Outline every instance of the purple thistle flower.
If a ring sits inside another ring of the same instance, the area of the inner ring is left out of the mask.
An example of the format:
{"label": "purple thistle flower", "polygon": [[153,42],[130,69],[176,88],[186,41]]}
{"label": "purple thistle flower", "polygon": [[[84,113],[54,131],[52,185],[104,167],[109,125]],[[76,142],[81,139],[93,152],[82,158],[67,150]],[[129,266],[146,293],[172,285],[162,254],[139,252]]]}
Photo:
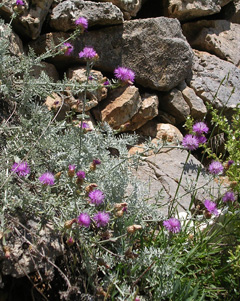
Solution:
{"label": "purple thistle flower", "polygon": [[96,190],[91,191],[89,194],[90,202],[93,204],[98,205],[102,204],[105,197],[105,196],[101,190],[96,189]]}
{"label": "purple thistle flower", "polygon": [[73,51],[74,47],[69,43],[64,43],[62,48],[64,51],[64,55],[69,56]]}
{"label": "purple thistle flower", "polygon": [[229,168],[233,163],[234,165],[234,160],[229,160],[227,163],[227,167]]}
{"label": "purple thistle flower", "polygon": [[90,127],[88,123],[86,122],[80,122],[79,125],[79,127],[82,127],[84,129],[89,129]]}
{"label": "purple thistle flower", "polygon": [[39,180],[42,184],[52,186],[50,185],[54,185],[54,181],[55,179],[53,174],[49,172],[47,172],[43,174],[39,177]]}
{"label": "purple thistle flower", "polygon": [[235,197],[234,192],[230,191],[227,191],[223,196],[222,198],[223,202],[228,202],[229,201],[234,202],[235,201]]}
{"label": "purple thistle flower", "polygon": [[206,143],[207,140],[205,136],[203,135],[201,135],[197,136],[199,135],[195,136],[197,139],[199,143],[199,144],[203,144]]}
{"label": "purple thistle flower", "polygon": [[30,175],[30,168],[28,166],[27,162],[25,161],[17,163],[15,162],[12,166],[11,170],[14,174],[15,173],[19,176],[24,177],[28,175],[29,173]]}
{"label": "purple thistle flower", "polygon": [[169,232],[176,233],[180,232],[181,228],[181,225],[179,220],[173,217],[163,222],[163,225]]}
{"label": "purple thistle flower", "polygon": [[82,180],[85,179],[86,175],[84,171],[80,170],[75,174],[77,175],[78,179]]}
{"label": "purple thistle flower", "polygon": [[98,159],[94,159],[93,162],[94,165],[100,165],[101,163],[102,162]]}
{"label": "purple thistle flower", "polygon": [[209,129],[205,123],[203,122],[198,122],[194,124],[192,130],[193,128],[193,132],[194,132],[198,135],[200,136],[201,135],[204,133],[206,133],[210,130]]}
{"label": "purple thistle flower", "polygon": [[182,145],[187,149],[192,151],[197,149],[199,146],[199,142],[197,138],[195,138],[197,137],[190,134],[188,134],[183,138],[182,143]]}
{"label": "purple thistle flower", "polygon": [[83,226],[88,227],[90,226],[91,221],[90,216],[86,213],[81,213],[78,217],[78,223]]}
{"label": "purple thistle flower", "polygon": [[68,166],[69,170],[69,171],[73,172],[76,168],[76,165],[70,165]]}
{"label": "purple thistle flower", "polygon": [[91,47],[85,47],[79,54],[79,58],[85,58],[87,60],[97,59],[98,56],[95,50]]}
{"label": "purple thistle flower", "polygon": [[88,27],[88,21],[87,19],[83,17],[79,17],[76,21],[75,19],[75,24],[82,27],[83,30],[86,30]]}
{"label": "purple thistle flower", "polygon": [[114,74],[117,79],[125,83],[130,83],[132,84],[134,82],[135,74],[132,70],[124,67],[119,67],[114,70]]}
{"label": "purple thistle flower", "polygon": [[208,169],[211,174],[215,174],[216,175],[222,172],[223,170],[224,169],[222,164],[218,161],[213,161],[209,166],[209,168]]}
{"label": "purple thistle flower", "polygon": [[24,6],[26,4],[21,0],[17,0],[16,3],[17,6]]}
{"label": "purple thistle flower", "polygon": [[110,219],[110,215],[108,213],[104,212],[98,212],[98,213],[94,215],[93,219],[94,219],[97,225],[97,227],[103,227],[107,225]]}
{"label": "purple thistle flower", "polygon": [[219,215],[217,208],[217,204],[209,200],[205,200],[204,203],[204,205],[208,211],[208,212],[217,216]]}
{"label": "purple thistle flower", "polygon": [[107,80],[102,84],[105,86],[106,86],[110,85],[110,81],[108,80]]}

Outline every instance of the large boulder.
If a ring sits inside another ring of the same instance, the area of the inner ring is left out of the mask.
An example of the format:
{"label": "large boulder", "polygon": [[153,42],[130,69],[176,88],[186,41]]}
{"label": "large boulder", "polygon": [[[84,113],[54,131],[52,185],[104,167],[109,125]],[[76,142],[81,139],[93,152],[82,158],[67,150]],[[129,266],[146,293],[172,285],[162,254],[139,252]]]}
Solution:
{"label": "large boulder", "polygon": [[[62,65],[76,62],[85,63],[81,58],[80,60],[78,54],[86,45],[93,46],[99,55],[99,59],[95,63],[95,67],[103,71],[112,72],[117,66],[125,66],[133,70],[136,74],[136,83],[146,87],[161,91],[167,91],[175,87],[187,77],[191,69],[193,53],[191,48],[186,39],[183,35],[179,21],[175,19],[171,19],[164,17],[126,21],[123,24],[92,31],[78,37],[72,43],[74,47],[74,51],[70,57],[59,56],[52,59]],[[69,33],[57,33],[55,32],[43,35],[38,40],[29,44],[38,55],[45,51],[45,47],[51,47],[52,43],[56,45],[59,44],[61,39],[65,39],[69,37]]]}
{"label": "large boulder", "polygon": [[74,30],[76,28],[75,21],[78,17],[86,17],[88,21],[88,26],[90,27],[96,25],[110,25],[119,24],[123,23],[123,15],[120,9],[111,3],[98,3],[90,1],[76,0],[70,0],[59,3],[56,7],[53,8],[52,13],[50,19],[50,24],[51,28],[57,31],[61,31],[66,32],[70,30]]}
{"label": "large boulder", "polygon": [[200,17],[212,15],[220,12],[222,7],[226,5],[228,3],[232,1],[233,0],[209,0],[205,1],[201,0],[191,0],[193,1],[185,0],[164,0],[165,8],[165,15],[172,18],[177,18],[182,21],[185,21],[193,19]]}
{"label": "large boulder", "polygon": [[192,71],[193,72],[192,77],[189,81],[189,85],[204,102],[209,102],[213,104],[216,108],[220,110],[224,108],[224,114],[228,117],[232,117],[233,109],[239,104],[240,86],[240,69],[228,62],[222,60],[215,56],[208,53],[195,50],[195,57],[193,66]]}
{"label": "large boulder", "polygon": [[222,59],[226,60],[238,66],[240,65],[240,52],[235,50],[240,48],[240,24],[235,24],[225,20],[202,20],[197,22],[185,23],[183,26],[183,30],[184,34],[187,38],[191,46],[196,49],[206,51],[216,55]]}

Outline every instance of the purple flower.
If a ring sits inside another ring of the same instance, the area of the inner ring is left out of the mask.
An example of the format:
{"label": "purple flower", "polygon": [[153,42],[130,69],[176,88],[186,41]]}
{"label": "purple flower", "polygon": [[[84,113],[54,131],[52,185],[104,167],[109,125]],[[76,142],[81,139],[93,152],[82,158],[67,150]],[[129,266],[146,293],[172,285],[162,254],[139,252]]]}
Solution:
{"label": "purple flower", "polygon": [[15,173],[19,176],[24,177],[28,175],[29,173],[30,175],[30,168],[28,166],[27,162],[23,161],[23,162],[16,163],[16,161],[12,166],[11,170],[14,174]]}
{"label": "purple flower", "polygon": [[234,165],[234,160],[229,160],[227,163],[227,167],[229,168],[233,163]]}
{"label": "purple flower", "polygon": [[73,172],[76,168],[76,165],[70,165],[68,166],[69,170],[69,171]]}
{"label": "purple flower", "polygon": [[97,225],[97,227],[103,227],[107,225],[110,219],[110,215],[108,213],[104,212],[98,212],[98,213],[94,215],[93,219],[94,219]]}
{"label": "purple flower", "polygon": [[200,136],[201,135],[204,133],[206,133],[210,130],[209,129],[205,123],[203,122],[198,122],[194,124],[192,130],[193,128],[193,130],[196,134]]}
{"label": "purple flower", "polygon": [[102,84],[105,86],[106,86],[110,85],[110,81],[108,80],[107,80]]}
{"label": "purple flower", "polygon": [[206,143],[207,140],[205,136],[203,135],[197,136],[199,135],[195,136],[197,139],[199,143],[199,144],[203,144]]}
{"label": "purple flower", "polygon": [[47,172],[43,174],[39,177],[39,180],[42,184],[47,185],[54,185],[54,181],[55,179],[53,174],[49,172]]}
{"label": "purple flower", "polygon": [[17,0],[16,3],[17,6],[21,6],[20,5],[24,6],[26,4],[21,0]]}
{"label": "purple flower", "polygon": [[217,216],[219,215],[217,208],[217,204],[209,200],[205,200],[204,203],[204,205],[208,211],[208,212]]}
{"label": "purple flower", "polygon": [[89,129],[90,127],[88,123],[84,122],[80,122],[79,125],[79,127],[82,127],[84,129]]}
{"label": "purple flower", "polygon": [[93,162],[94,165],[100,165],[101,163],[102,162],[98,159],[94,159]]}
{"label": "purple flower", "polygon": [[163,225],[169,232],[176,233],[180,232],[181,228],[181,225],[179,220],[173,217],[163,222]]}
{"label": "purple flower", "polygon": [[223,202],[228,202],[229,201],[234,202],[235,201],[235,197],[234,192],[230,191],[227,191],[223,196],[222,198]]}
{"label": "purple flower", "polygon": [[86,30],[88,27],[88,21],[87,19],[83,17],[79,17],[76,21],[75,19],[75,24],[82,27],[83,30]]}
{"label": "purple flower", "polygon": [[215,174],[216,175],[222,172],[223,170],[224,169],[222,164],[218,161],[213,161],[209,166],[209,168],[208,169],[211,174]]}
{"label": "purple flower", "polygon": [[195,138],[197,137],[190,134],[188,134],[183,138],[182,143],[182,145],[187,149],[193,151],[191,150],[195,150],[199,147],[199,143],[197,138]]}
{"label": "purple flower", "polygon": [[78,223],[83,226],[88,227],[90,226],[91,221],[90,216],[86,213],[81,213],[78,217]]}
{"label": "purple flower", "polygon": [[76,174],[78,178],[78,179],[83,180],[86,176],[85,172],[81,170],[79,170]]}
{"label": "purple flower", "polygon": [[115,69],[114,72],[115,77],[119,80],[126,83],[130,83],[132,84],[134,82],[135,74],[132,70],[124,67],[119,67]]}
{"label": "purple flower", "polygon": [[91,47],[85,47],[79,54],[79,58],[84,58],[88,60],[97,59],[98,57],[98,56],[95,50]]}
{"label": "purple flower", "polygon": [[90,202],[93,204],[98,205],[102,204],[105,196],[101,190],[96,189],[96,190],[91,191],[89,194]]}
{"label": "purple flower", "polygon": [[64,42],[62,50],[63,48],[64,51],[64,55],[69,56],[73,51],[74,47],[69,43],[65,43]]}

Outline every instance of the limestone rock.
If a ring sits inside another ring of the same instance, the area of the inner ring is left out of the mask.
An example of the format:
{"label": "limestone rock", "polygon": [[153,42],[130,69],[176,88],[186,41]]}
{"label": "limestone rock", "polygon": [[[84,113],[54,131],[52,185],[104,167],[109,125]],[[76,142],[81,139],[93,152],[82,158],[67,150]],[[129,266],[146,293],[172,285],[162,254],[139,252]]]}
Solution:
{"label": "limestone rock", "polygon": [[190,1],[186,0],[164,0],[166,9],[165,15],[172,18],[177,18],[182,21],[184,21],[194,19],[200,17],[212,15],[220,12],[222,6],[224,6],[232,0],[209,0],[205,1],[201,0],[194,0]]}
{"label": "limestone rock", "polygon": [[76,28],[75,21],[78,17],[87,17],[89,27],[96,25],[110,25],[119,24],[123,23],[123,15],[119,8],[111,3],[101,3],[89,1],[77,0],[70,0],[59,3],[56,7],[53,8],[52,13],[50,19],[50,25],[54,30],[66,32],[70,30],[74,30]]}
{"label": "limestone rock", "polygon": [[6,25],[0,25],[0,38],[4,38],[2,37],[5,36],[8,38],[9,42],[9,52],[13,55],[17,56],[21,56],[24,52],[23,48],[23,44],[21,40],[17,34],[12,31],[6,32]]}
{"label": "limestone rock", "polygon": [[57,121],[64,120],[65,116],[66,118],[66,113],[71,109],[70,105],[65,102],[64,103],[64,99],[63,95],[62,97],[56,93],[54,92],[46,98],[45,103],[50,112],[52,110],[57,114],[56,119]]}
{"label": "limestone rock", "polygon": [[179,124],[185,121],[187,117],[190,113],[190,108],[188,104],[185,100],[182,94],[179,90],[175,88],[170,91],[170,92],[162,94],[160,98],[160,108],[166,112],[169,113],[174,116],[176,120],[176,124]]}
{"label": "limestone rock", "polygon": [[238,0],[234,0],[228,4],[226,7],[223,14],[223,18],[228,20],[229,21],[233,23],[237,23],[240,24],[240,1]]}
{"label": "limestone rock", "polygon": [[[191,79],[189,79],[189,83],[190,87],[194,89],[195,93],[206,102],[211,102],[217,109],[221,110],[225,106],[224,114],[228,117],[231,117],[233,112],[232,109],[236,107],[237,104],[239,104],[240,86],[240,69],[228,62],[224,61],[213,55],[203,52],[195,50],[195,58],[193,68],[192,70],[193,74]],[[233,89],[235,89],[233,95],[232,93]],[[221,83],[224,79],[224,81],[221,85]],[[216,92],[217,94],[215,98]]]}
{"label": "limestone rock", "polygon": [[138,129],[137,133],[144,136],[149,136],[153,138],[156,138],[160,140],[168,142],[172,144],[177,145],[178,145],[180,140],[181,142],[183,137],[182,135],[178,128],[177,128],[171,124],[162,123],[158,123],[157,120],[151,120],[144,125],[140,128]]}
{"label": "limestone rock", "polygon": [[159,101],[157,95],[152,95],[148,93],[145,93],[142,97],[141,107],[138,111],[129,122],[130,123],[125,130],[130,131],[134,131],[142,126],[149,120],[151,120],[158,115],[158,109]]}
{"label": "limestone rock", "polygon": [[[17,7],[18,13],[17,17],[13,21],[13,27],[16,32],[22,36],[33,39],[36,39],[40,34],[42,27],[44,21],[47,15],[52,4],[53,0],[33,0],[29,2],[25,1],[25,5],[19,8]],[[14,5],[16,1],[10,1],[5,3],[0,8],[0,15],[4,17],[5,19],[9,19],[13,13],[13,9],[16,9]]]}
{"label": "limestone rock", "polygon": [[97,120],[108,122],[113,128],[117,129],[131,120],[132,117],[137,113],[141,106],[142,101],[138,89],[134,86],[126,86],[115,89],[109,92],[107,98],[99,104],[98,110],[93,110],[93,114]]}
{"label": "limestone rock", "polygon": [[193,89],[186,85],[181,89],[182,95],[188,105],[189,105],[190,109],[190,115],[196,120],[200,120],[206,115],[207,111],[207,109],[202,99],[196,95],[196,94]]}
{"label": "limestone rock", "polygon": [[[79,37],[72,43],[74,47],[74,51],[71,57],[71,63],[84,63],[83,59],[79,59],[78,53],[87,45],[92,45],[99,55],[99,60],[95,62],[95,67],[101,71],[112,72],[117,66],[125,66],[133,70],[136,74],[136,83],[156,90],[167,91],[174,87],[184,80],[188,75],[190,71],[192,63],[192,50],[182,33],[179,20],[160,17],[159,18],[125,21],[123,25],[118,25],[89,32]],[[70,34],[58,33],[55,32],[43,35],[38,40],[29,44],[37,54],[43,53],[46,46],[50,47],[52,41],[55,45],[60,43],[60,38],[67,38]],[[69,57],[62,56],[54,58],[55,62],[63,63],[69,62]]]}
{"label": "limestone rock", "polygon": [[235,50],[240,48],[240,24],[233,24],[228,21],[224,20],[211,20],[207,21],[203,19],[202,21],[187,23],[183,25],[183,31],[189,42],[192,47],[196,49],[206,51],[216,55],[220,58],[228,61],[238,66],[240,65],[240,52]]}

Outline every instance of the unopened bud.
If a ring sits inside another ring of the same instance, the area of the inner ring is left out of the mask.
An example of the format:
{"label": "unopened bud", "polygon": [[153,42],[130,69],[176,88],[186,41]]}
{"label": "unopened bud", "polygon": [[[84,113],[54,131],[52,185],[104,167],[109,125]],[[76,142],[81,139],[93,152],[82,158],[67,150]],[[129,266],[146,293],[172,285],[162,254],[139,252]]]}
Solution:
{"label": "unopened bud", "polygon": [[128,227],[127,228],[127,232],[131,234],[135,233],[136,231],[142,229],[142,226],[140,225],[132,225]]}
{"label": "unopened bud", "polygon": [[66,221],[64,225],[64,228],[69,229],[71,228],[74,223],[76,223],[76,219],[74,217],[74,219]]}
{"label": "unopened bud", "polygon": [[121,208],[121,210],[116,211],[115,216],[118,217],[122,217],[124,213],[124,212]]}
{"label": "unopened bud", "polygon": [[10,258],[11,254],[10,249],[11,248],[7,246],[3,246],[3,250],[5,254],[5,256],[7,259]]}
{"label": "unopened bud", "polygon": [[59,172],[55,174],[55,179],[58,180],[60,179],[62,172]]}
{"label": "unopened bud", "polygon": [[75,242],[73,238],[71,237],[69,238],[68,238],[66,242],[68,244],[66,245],[72,246],[74,243]]}
{"label": "unopened bud", "polygon": [[85,189],[86,193],[90,193],[92,191],[94,191],[92,190],[98,186],[96,183],[92,183],[88,185],[88,187],[87,185]]}
{"label": "unopened bud", "polygon": [[128,204],[125,202],[121,203],[116,203],[114,206],[114,207],[117,211],[123,209],[125,206],[126,208]]}

